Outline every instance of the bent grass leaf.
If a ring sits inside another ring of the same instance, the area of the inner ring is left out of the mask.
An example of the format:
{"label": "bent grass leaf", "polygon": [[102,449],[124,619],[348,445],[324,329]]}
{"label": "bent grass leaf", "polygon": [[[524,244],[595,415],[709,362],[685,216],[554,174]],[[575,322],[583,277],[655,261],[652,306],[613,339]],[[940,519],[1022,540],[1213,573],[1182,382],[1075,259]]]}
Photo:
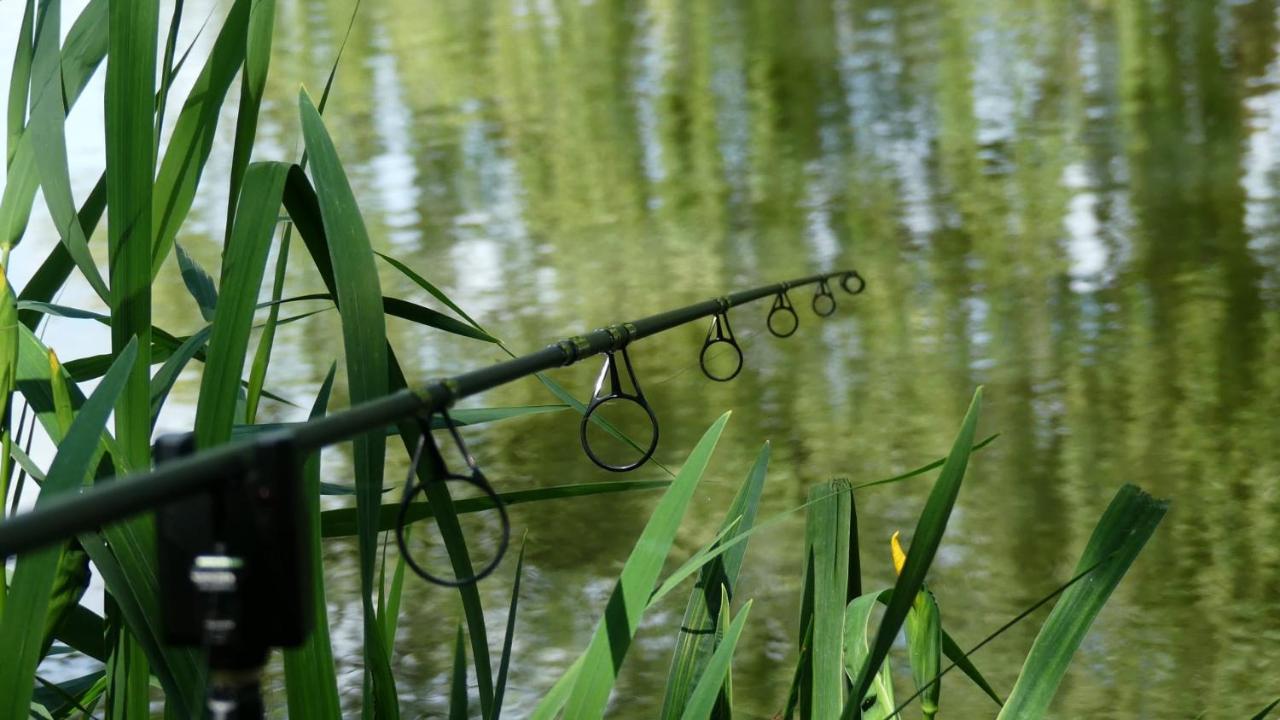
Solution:
{"label": "bent grass leaf", "polygon": [[999,716],[999,720],[1044,717],[1070,662],[1096,617],[1168,510],[1167,502],[1155,499],[1135,486],[1126,484],[1119,490],[1098,522],[1076,567],[1077,574],[1093,568],[1083,580],[1068,588],[1057,602],[1037,635],[1016,682]]}
{"label": "bent grass leaf", "polygon": [[[844,669],[851,683],[857,679],[858,674],[869,655],[868,637],[871,613],[878,601],[892,593],[887,589],[882,591],[864,594],[856,598],[847,605],[844,616]],[[859,707],[862,720],[886,720],[894,715],[895,705],[890,665],[882,661],[876,671],[870,688],[860,696],[851,696],[850,704]]]}
{"label": "bent grass leaf", "polygon": [[77,214],[71,190],[64,122],[67,110],[63,100],[59,42],[61,6],[60,0],[49,0],[41,3],[42,10],[37,32],[32,68],[31,116],[28,129],[45,201],[61,239],[79,269],[99,297],[105,300],[109,297],[107,285],[95,265]]}

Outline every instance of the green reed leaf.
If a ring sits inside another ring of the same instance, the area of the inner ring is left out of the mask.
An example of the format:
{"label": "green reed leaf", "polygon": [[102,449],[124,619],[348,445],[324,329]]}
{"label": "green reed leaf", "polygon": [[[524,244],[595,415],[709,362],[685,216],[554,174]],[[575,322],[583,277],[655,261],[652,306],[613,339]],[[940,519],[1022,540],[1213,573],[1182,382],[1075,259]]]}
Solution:
{"label": "green reed leaf", "polygon": [[[704,671],[690,695],[681,716],[683,720],[702,720],[710,717],[717,702],[722,696],[722,688],[728,685],[732,660],[738,642],[749,615],[752,604],[749,600],[742,608],[724,633],[718,640],[714,651],[708,661]],[[727,592],[724,597],[725,604],[719,617],[724,618],[728,615],[727,603],[728,599]]]}
{"label": "green reed leaf", "polygon": [[[60,71],[64,106],[67,112],[73,106],[107,52],[108,0],[90,0],[67,34],[61,53]],[[21,240],[29,220],[39,179],[35,146],[31,134],[24,132],[17,142],[17,148],[9,162],[5,188],[0,199],[0,248],[12,247]]]}
{"label": "green reed leaf", "polygon": [[[974,444],[973,439],[981,407],[982,391],[980,387],[975,393],[950,453],[928,498],[915,529],[905,563],[894,587],[893,595],[882,619],[868,657],[854,684],[853,698],[864,697],[871,684],[875,669],[882,663],[904,622],[936,553],[958,495],[970,455]],[[853,718],[858,709],[856,703],[848,703],[842,717]]]}
{"label": "green reed leaf", "polygon": [[[716,646],[714,634],[700,631],[715,628],[720,609],[728,607],[720,603],[722,589],[732,598],[747,545],[742,543],[729,552],[703,567],[688,602],[678,634],[666,685],[662,717],[668,719],[679,717],[683,711],[695,685],[704,672]],[[743,483],[731,504],[721,525],[721,532],[733,525],[729,540],[753,527],[758,510],[771,452],[770,443],[764,443]]]}
{"label": "green reed leaf", "polygon": [[[602,715],[624,658],[648,603],[649,598],[693,493],[706,470],[711,456],[729,418],[726,412],[707,430],[654,510],[624,567],[602,617],[583,656],[584,662],[567,700],[565,709],[566,717],[597,717]],[[559,710],[544,703],[538,706],[535,717],[547,717]]]}
{"label": "green reed leaf", "polygon": [[1045,716],[1072,659],[1097,615],[1167,512],[1168,503],[1152,497],[1135,486],[1126,484],[1119,490],[1098,522],[1076,567],[1076,574],[1097,565],[1083,580],[1067,589],[1059,599],[1037,635],[1016,682],[999,716],[1000,720],[1016,718],[1039,718]]}
{"label": "green reed leaf", "polygon": [[[342,717],[337,684],[336,669],[332,652],[323,569],[323,555],[320,534],[320,503],[319,496],[320,474],[320,453],[311,453],[305,462],[303,472],[305,508],[309,531],[308,545],[313,569],[310,597],[313,616],[312,629],[301,647],[283,650],[285,685],[289,716],[322,720],[338,720]],[[336,363],[331,366],[322,383],[309,415],[311,419],[323,417],[326,413],[336,372]]]}
{"label": "green reed leaf", "polygon": [[[244,59],[250,0],[235,0],[214,43],[207,59],[175,121],[168,145],[155,177],[155,192],[151,218],[152,241],[149,279],[157,273],[170,252],[179,229],[191,208],[199,181],[215,140],[217,126],[226,95]],[[232,195],[230,200],[235,203],[237,196]]]}
{"label": "green reed leaf", "polygon": [[286,227],[278,249],[272,295],[268,317],[264,324],[255,353],[246,390],[245,415],[244,420],[248,425],[255,422],[273,346],[276,329],[279,323],[279,308],[285,280],[291,236],[290,228]]}
{"label": "green reed leaf", "polygon": [[[808,513],[806,525],[806,567],[813,580],[805,584],[812,587],[811,609],[813,626],[812,655],[809,674],[812,717],[833,718],[838,716],[844,705],[843,629],[849,574],[852,487],[846,480],[833,480],[810,487]],[[806,707],[802,702],[802,717]]]}
{"label": "green reed leaf", "polygon": [[59,45],[61,0],[42,0],[32,67],[31,117],[28,127],[44,199],[62,241],[78,268],[98,295],[105,300],[108,296],[107,286],[94,262],[77,213],[71,190],[64,122],[67,111],[62,95],[61,54]]}
{"label": "green reed leaf", "polygon": [[202,318],[207,322],[212,323],[218,301],[218,292],[215,282],[206,270],[193,258],[186,251],[180,244],[175,244],[175,248],[182,279],[186,288],[196,302]]}
{"label": "green reed leaf", "polygon": [[[871,614],[877,602],[891,593],[891,589],[861,595],[848,603],[844,616],[844,669],[851,683],[855,681],[870,652],[868,640]],[[892,677],[889,663],[882,661],[876,671],[870,688],[861,695],[850,696],[850,704],[856,704],[861,712],[861,720],[886,720],[892,716],[895,706]]]}
{"label": "green reed leaf", "polygon": [[518,606],[520,585],[522,577],[525,548],[525,542],[522,541],[516,564],[510,602],[498,672],[495,683],[494,700],[490,713],[487,717],[491,720],[499,720],[506,687],[512,652]]}
{"label": "green reed leaf", "polygon": [[[34,675],[42,653],[45,625],[41,622],[33,622],[33,618],[45,618],[50,602],[62,548],[48,548],[19,555],[13,584],[0,625],[0,647],[5,648],[6,661],[0,668],[0,717],[25,717],[32,695]],[[130,343],[122,351],[116,363],[78,413],[58,449],[36,502],[37,507],[44,506],[62,494],[72,492],[81,486],[88,476],[90,465],[114,405],[124,389],[136,358],[136,344]]]}
{"label": "green reed leaf", "polygon": [[[348,180],[323,121],[304,90],[299,97],[303,134],[316,184],[319,209],[327,241],[330,266],[334,269],[335,295],[341,312],[349,391],[352,404],[380,398],[388,392],[387,338],[381,301],[382,295],[368,235]],[[367,433],[354,439],[353,460],[356,478],[359,559],[363,608],[366,670],[372,675],[372,696],[365,697],[366,713],[376,712],[379,717],[398,717],[398,706],[388,652],[373,604],[374,566],[377,555],[377,528],[386,440],[382,433]]]}
{"label": "green reed leaf", "polygon": [[206,448],[228,441],[236,418],[236,395],[226,390],[238,386],[245,361],[257,298],[257,289],[261,286],[280,204],[280,199],[289,166],[282,163],[254,163],[247,170],[234,228],[224,254],[218,310],[212,324],[208,355],[202,379],[195,423],[197,447]]}
{"label": "green reed leaf", "polygon": [[466,643],[463,628],[460,623],[457,628],[454,650],[453,670],[451,685],[449,711],[449,720],[467,720],[468,716],[467,670]]}
{"label": "green reed leaf", "polygon": [[226,228],[228,238],[235,223],[236,205],[234,199],[240,196],[242,183],[249,163],[256,134],[260,109],[269,67],[276,6],[275,0],[253,0],[249,13],[239,103],[236,115],[236,127],[232,150],[229,198],[233,199],[228,205]]}
{"label": "green reed leaf", "polygon": [[16,45],[10,80],[7,110],[6,157],[6,169],[12,161],[16,153],[20,139],[26,124],[33,54],[34,0],[26,0]]}

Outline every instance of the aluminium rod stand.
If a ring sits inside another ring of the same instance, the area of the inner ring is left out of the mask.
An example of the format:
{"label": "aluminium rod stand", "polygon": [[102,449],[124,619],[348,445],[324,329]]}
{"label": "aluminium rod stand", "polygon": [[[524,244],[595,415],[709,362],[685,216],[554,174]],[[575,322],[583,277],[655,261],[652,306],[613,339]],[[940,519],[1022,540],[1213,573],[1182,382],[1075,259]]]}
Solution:
{"label": "aluminium rod stand", "polygon": [[[258,436],[247,459],[208,490],[162,507],[156,514],[158,564],[165,637],[169,644],[202,647],[207,651],[209,674],[206,693],[206,716],[212,720],[259,720],[264,717],[260,677],[272,646],[291,647],[303,643],[310,627],[310,603],[306,601],[312,570],[306,541],[309,536],[300,475],[300,459],[291,435],[277,433]],[[194,434],[186,433],[161,437],[155,442],[157,463],[194,453]]]}

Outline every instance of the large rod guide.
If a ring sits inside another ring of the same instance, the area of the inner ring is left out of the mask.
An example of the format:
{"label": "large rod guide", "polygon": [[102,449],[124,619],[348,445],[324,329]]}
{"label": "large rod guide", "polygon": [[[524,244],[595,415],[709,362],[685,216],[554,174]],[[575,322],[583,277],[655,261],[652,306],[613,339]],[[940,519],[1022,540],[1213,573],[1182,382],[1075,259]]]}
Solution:
{"label": "large rod guide", "polygon": [[[835,303],[828,283],[834,279],[851,295],[862,291],[866,283],[855,270],[820,274],[745,290],[629,322],[612,325],[559,341],[535,352],[449,378],[437,380],[282,430],[299,456],[415,416],[423,417],[448,408],[456,401],[552,368],[571,365],[596,354],[621,352],[630,343],[702,318],[716,317],[727,327],[726,312],[731,308],[768,297],[776,298],[768,318],[770,330],[781,337],[792,333],[775,329],[775,314],[788,312],[796,319],[786,291],[808,285],[818,285],[812,306],[821,315],[829,314]],[[242,472],[261,456],[260,439],[250,439],[227,444],[159,462],[154,469],[84,488],[80,493],[52,499],[42,507],[0,522],[0,559],[39,548],[216,487],[228,477]],[[282,441],[273,435],[269,442]]]}

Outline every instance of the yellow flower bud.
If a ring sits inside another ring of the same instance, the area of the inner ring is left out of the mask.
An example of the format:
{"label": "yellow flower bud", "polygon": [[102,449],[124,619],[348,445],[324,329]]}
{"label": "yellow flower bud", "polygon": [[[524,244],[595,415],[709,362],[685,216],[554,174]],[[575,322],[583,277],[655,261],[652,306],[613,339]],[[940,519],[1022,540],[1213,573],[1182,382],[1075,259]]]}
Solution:
{"label": "yellow flower bud", "polygon": [[899,542],[899,532],[896,531],[891,538],[891,549],[892,559],[896,574],[900,575],[905,564],[906,556]]}

